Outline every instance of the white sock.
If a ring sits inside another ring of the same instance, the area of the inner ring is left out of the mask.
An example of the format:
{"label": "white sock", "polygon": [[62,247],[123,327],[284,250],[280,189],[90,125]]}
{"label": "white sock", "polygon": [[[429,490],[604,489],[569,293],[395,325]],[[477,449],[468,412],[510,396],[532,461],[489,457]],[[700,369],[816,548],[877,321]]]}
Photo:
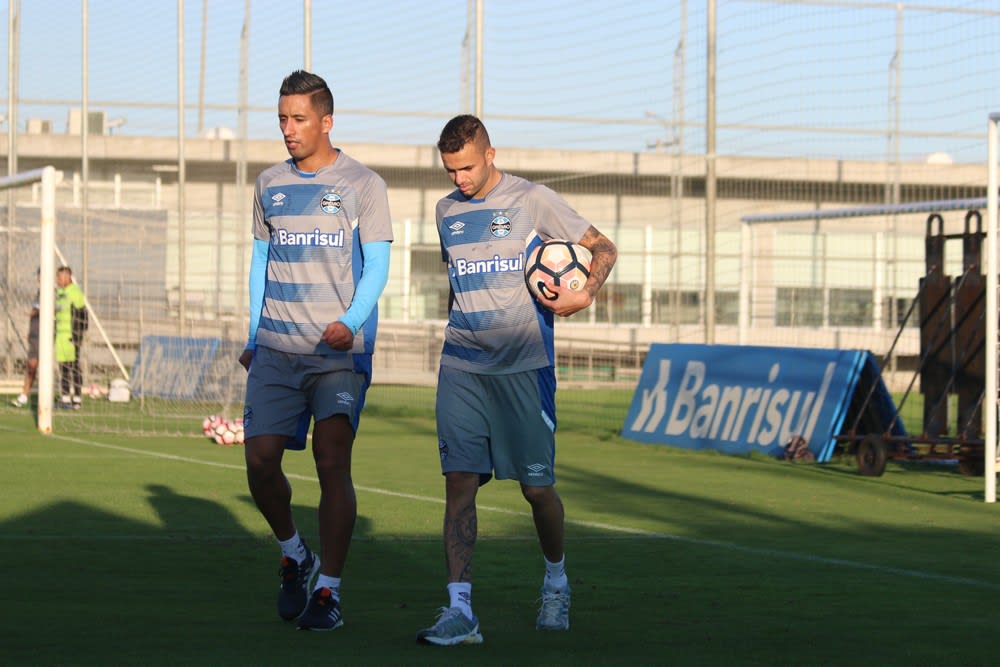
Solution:
{"label": "white sock", "polygon": [[303,561],[306,556],[306,548],[297,530],[290,539],[282,541],[278,541],[283,555],[299,563]]}
{"label": "white sock", "polygon": [[23,404],[27,403],[28,399],[27,394],[26,396],[23,392],[17,397],[17,402]]}
{"label": "white sock", "polygon": [[545,558],[546,573],[544,579],[543,586],[550,591],[562,591],[568,586],[568,578],[565,571],[565,556],[558,561],[554,563]]}
{"label": "white sock", "polygon": [[339,588],[340,590],[341,578],[339,577],[335,577],[319,574],[313,589],[314,591],[321,588],[328,588],[331,592],[331,596],[335,599],[339,601],[340,597]]}
{"label": "white sock", "polygon": [[471,590],[472,586],[471,582],[455,582],[447,584],[450,600],[450,607],[458,607],[470,620],[474,619],[471,603]]}

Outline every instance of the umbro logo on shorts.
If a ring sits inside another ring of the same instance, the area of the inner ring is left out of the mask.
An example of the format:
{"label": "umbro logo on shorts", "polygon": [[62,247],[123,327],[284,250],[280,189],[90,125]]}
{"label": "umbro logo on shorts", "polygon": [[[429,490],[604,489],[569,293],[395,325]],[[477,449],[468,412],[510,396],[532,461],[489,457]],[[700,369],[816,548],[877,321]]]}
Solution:
{"label": "umbro logo on shorts", "polygon": [[349,405],[354,401],[354,397],[350,393],[346,392],[341,392],[337,394],[338,399],[338,403],[342,404]]}
{"label": "umbro logo on shorts", "polygon": [[541,476],[547,468],[547,466],[543,464],[535,463],[527,466],[529,476]]}

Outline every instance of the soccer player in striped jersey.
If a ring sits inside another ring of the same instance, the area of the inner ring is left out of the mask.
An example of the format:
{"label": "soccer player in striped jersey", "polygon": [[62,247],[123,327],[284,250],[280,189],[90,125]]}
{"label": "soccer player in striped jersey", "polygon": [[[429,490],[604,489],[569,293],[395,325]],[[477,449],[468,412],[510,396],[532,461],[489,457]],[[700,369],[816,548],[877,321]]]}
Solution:
{"label": "soccer player in striped jersey", "polygon": [[[479,487],[492,477],[517,480],[531,510],[545,565],[537,630],[569,630],[570,587],[564,564],[564,508],[555,487],[555,398],[554,315],[568,316],[591,305],[618,257],[615,245],[549,188],[499,170],[494,164],[495,152],[483,123],[473,115],[460,115],[445,124],[438,143],[443,166],[457,189],[437,203],[436,222],[450,281],[449,314],[439,372],[436,411],[441,467],[445,480],[444,542],[450,603],[441,609],[436,624],[417,633],[418,641],[442,646],[483,641],[471,600],[473,551],[477,533],[476,495]],[[581,244],[592,252],[591,273],[581,292],[554,286],[555,300],[535,301],[524,281],[524,260],[535,246],[548,239],[562,239]]]}
{"label": "soccer player in striped jersey", "polygon": [[[325,81],[315,74],[295,70],[281,84],[278,106],[279,124],[290,159],[264,170],[257,179],[254,193],[253,246],[250,274],[250,322],[248,343],[239,360],[249,371],[244,410],[246,466],[250,493],[282,549],[278,615],[306,630],[332,630],[341,626],[340,583],[358,510],[351,473],[352,448],[370,380],[378,321],[377,301],[387,282],[392,231],[386,184],[377,174],[331,144],[329,134],[333,125],[333,96]],[[309,549],[296,528],[291,509],[291,487],[280,465],[285,449],[304,449],[311,418],[313,422],[312,451],[320,484],[318,554]]]}

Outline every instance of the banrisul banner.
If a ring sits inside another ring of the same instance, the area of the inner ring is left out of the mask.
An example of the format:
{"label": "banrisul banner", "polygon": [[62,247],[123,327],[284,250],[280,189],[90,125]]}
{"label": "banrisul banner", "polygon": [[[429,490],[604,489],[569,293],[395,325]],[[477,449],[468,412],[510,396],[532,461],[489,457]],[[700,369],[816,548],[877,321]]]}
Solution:
{"label": "banrisul banner", "polygon": [[[828,461],[836,444],[835,436],[840,433],[863,368],[874,361],[868,351],[686,344],[651,344],[623,429],[624,437],[644,442],[698,449],[712,449],[740,455],[756,451],[780,457],[794,435],[803,438],[818,462]],[[891,399],[879,379],[874,396],[880,411],[892,413]]]}

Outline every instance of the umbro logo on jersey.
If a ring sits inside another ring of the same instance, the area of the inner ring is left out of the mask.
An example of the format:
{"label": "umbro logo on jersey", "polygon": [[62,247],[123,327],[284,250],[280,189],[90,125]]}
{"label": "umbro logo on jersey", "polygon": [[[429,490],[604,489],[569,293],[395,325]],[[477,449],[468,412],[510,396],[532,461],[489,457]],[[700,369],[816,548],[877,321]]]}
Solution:
{"label": "umbro logo on jersey", "polygon": [[464,228],[466,224],[461,221],[457,221],[452,224],[448,228],[452,230],[452,236],[457,235],[464,233]]}
{"label": "umbro logo on jersey", "polygon": [[533,477],[538,477],[542,476],[548,466],[539,463],[535,463],[527,466],[528,472],[528,476]]}
{"label": "umbro logo on jersey", "polygon": [[287,196],[284,194],[279,192],[271,197],[271,199],[275,206],[279,206],[283,205],[283,201]]}

